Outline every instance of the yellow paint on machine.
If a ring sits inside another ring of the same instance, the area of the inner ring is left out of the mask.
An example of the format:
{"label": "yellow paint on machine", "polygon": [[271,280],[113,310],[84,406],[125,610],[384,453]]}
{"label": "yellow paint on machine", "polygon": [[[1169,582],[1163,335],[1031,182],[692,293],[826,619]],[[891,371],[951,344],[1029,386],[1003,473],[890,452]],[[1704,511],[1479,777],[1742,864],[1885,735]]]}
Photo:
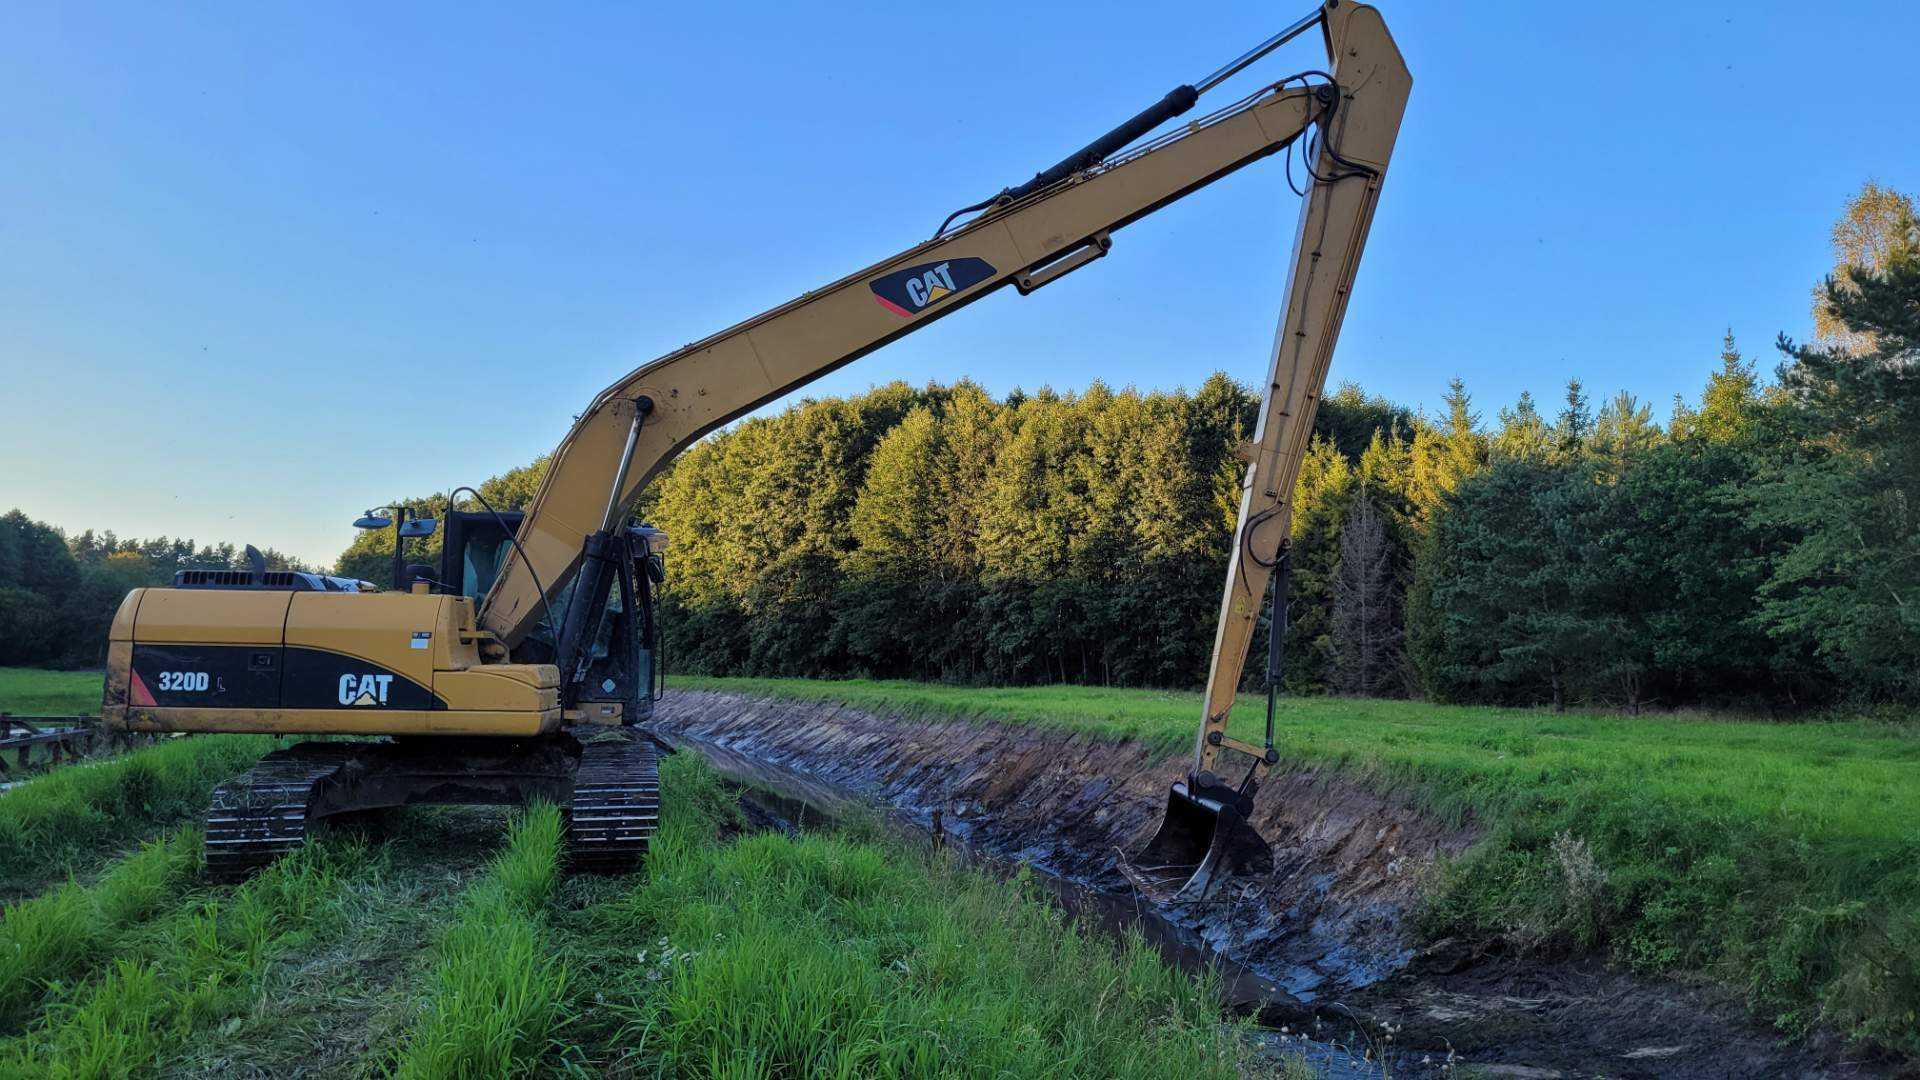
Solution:
{"label": "yellow paint on machine", "polygon": [[561,722],[556,693],[555,705],[549,710],[530,711],[296,709],[290,710],[212,709],[128,707],[115,725],[120,730],[162,733],[173,732],[283,734],[408,735],[464,735],[510,737],[532,737],[553,729]]}
{"label": "yellow paint on machine", "polygon": [[[105,722],[116,729],[155,732],[239,732],[272,734],[443,735],[533,736],[560,728],[559,671],[552,664],[482,664],[472,601],[464,597],[415,593],[152,588],[133,590],[123,602],[111,627],[103,708]],[[197,645],[308,647],[360,659],[428,687],[445,708],[426,710],[349,708],[321,709],[159,707],[132,703],[130,688],[134,645]]]}

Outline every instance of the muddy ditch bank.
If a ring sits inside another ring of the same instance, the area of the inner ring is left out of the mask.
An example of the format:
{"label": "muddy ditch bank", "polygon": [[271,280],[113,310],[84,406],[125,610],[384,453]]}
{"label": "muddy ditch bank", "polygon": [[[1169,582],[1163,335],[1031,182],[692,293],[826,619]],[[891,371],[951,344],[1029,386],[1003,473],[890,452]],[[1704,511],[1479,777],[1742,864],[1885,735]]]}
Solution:
{"label": "muddy ditch bank", "polygon": [[[1229,963],[1229,999],[1271,1027],[1369,1043],[1393,1052],[1395,1076],[1439,1072],[1449,1053],[1495,1077],[1847,1077],[1895,1074],[1846,1056],[1832,1039],[1784,1046],[1722,991],[1633,978],[1594,962],[1544,963],[1506,953],[1497,942],[1421,941],[1410,928],[1424,879],[1437,859],[1459,854],[1476,840],[1476,832],[1425,816],[1407,799],[1377,792],[1331,769],[1273,773],[1258,795],[1253,824],[1273,846],[1274,870],[1206,902],[1156,909],[1150,915]],[[670,691],[653,724],[665,739],[697,751],[711,748],[785,777],[782,787],[816,805],[875,804],[929,830],[938,812],[941,832],[978,853],[1021,862],[1119,902],[1140,906],[1118,868],[1118,851],[1139,847],[1159,824],[1168,785],[1182,774],[1183,757],[1128,743],[1002,723],[882,716],[841,705],[701,691]]]}

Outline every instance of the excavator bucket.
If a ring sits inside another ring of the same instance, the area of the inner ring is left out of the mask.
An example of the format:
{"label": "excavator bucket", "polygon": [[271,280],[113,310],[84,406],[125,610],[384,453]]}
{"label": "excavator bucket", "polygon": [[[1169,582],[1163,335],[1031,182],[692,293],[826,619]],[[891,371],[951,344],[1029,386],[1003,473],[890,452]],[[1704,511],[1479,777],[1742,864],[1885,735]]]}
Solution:
{"label": "excavator bucket", "polygon": [[1246,820],[1251,800],[1229,790],[1215,789],[1221,797],[1193,793],[1187,781],[1171,784],[1166,811],[1158,831],[1138,853],[1121,856],[1121,870],[1142,894],[1159,903],[1199,902],[1212,896],[1223,878],[1237,874],[1265,872],[1271,868],[1271,849]]}

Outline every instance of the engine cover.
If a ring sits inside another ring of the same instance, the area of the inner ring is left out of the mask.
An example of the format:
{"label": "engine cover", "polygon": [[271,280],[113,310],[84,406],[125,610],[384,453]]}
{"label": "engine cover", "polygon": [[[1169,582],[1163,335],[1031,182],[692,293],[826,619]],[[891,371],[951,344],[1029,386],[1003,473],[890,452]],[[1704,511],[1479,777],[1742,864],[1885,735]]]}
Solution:
{"label": "engine cover", "polygon": [[129,593],[115,617],[110,638],[102,716],[111,727],[132,731],[472,735],[528,736],[556,730],[561,724],[558,669],[553,666],[483,662],[470,598],[422,593],[200,588],[144,588]]}

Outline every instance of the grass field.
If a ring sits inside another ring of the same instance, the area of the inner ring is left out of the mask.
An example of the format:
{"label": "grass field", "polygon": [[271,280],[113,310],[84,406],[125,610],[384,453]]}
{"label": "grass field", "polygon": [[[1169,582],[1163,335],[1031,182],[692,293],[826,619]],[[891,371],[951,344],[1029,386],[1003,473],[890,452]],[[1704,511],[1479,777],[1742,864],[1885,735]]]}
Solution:
{"label": "grass field", "polygon": [[[1742,989],[1759,1011],[1790,1032],[1823,1022],[1870,1043],[1920,1055],[1920,727],[1878,720],[1785,724],[1690,715],[1642,717],[1302,698],[1283,703],[1280,746],[1289,763],[1336,768],[1480,830],[1484,840],[1437,878],[1420,921],[1426,934],[1498,934],[1548,954],[1597,950],[1636,970],[1706,976]],[[894,963],[944,965],[939,956],[844,948],[883,932],[898,909],[865,896],[914,897],[913,935],[1001,933],[1028,942],[966,978],[998,979],[1042,938],[1019,923],[976,925],[987,909],[1028,912],[986,884],[844,838],[710,840],[731,827],[711,813],[669,827],[645,882],[552,882],[549,833],[521,828],[497,865],[486,854],[503,843],[500,822],[477,848],[455,818],[415,813],[439,838],[348,874],[324,858],[300,889],[324,889],[390,966],[342,1017],[335,988],[275,971],[283,946],[314,971],[313,948],[337,959],[347,948],[321,930],[291,939],[248,937],[252,967],[206,969],[219,979],[276,988],[301,1010],[292,1022],[263,997],[237,1030],[193,1041],[193,1053],[231,1043],[229,1061],[266,1055],[292,1069],[308,1059],[414,1075],[456,1074],[465,1065],[519,1067],[586,1031],[606,1041],[564,1067],[603,1069],[643,1034],[647,1054],[713,1054],[722,1030],[778,1056],[798,1052],[793,1032],[756,1029],[747,1017],[626,987],[627,999],[606,997],[607,980],[633,979],[626,957],[665,980],[723,958],[747,971],[765,959],[699,946],[715,933],[765,941],[803,969],[838,958],[812,975],[836,987],[862,986],[848,1015],[806,1015],[805,1024],[909,1024],[870,1013]],[[272,745],[258,737],[196,737],[41,776],[0,795],[0,893],[14,955],[0,1011],[25,1024],[52,985],[62,1015],[91,1015],[79,989],[116,977],[99,1009],[137,992],[167,1008],[231,1008],[153,980],[174,957],[200,971],[210,961],[151,936],[228,933],[203,920],[154,929],[152,915],[181,896],[179,827],[195,820],[210,788]],[[676,678],[675,686],[848,703],[884,713],[1030,723],[1185,750],[1198,714],[1198,694],[1082,688],[976,689],[905,683]],[[80,712],[98,675],[0,670],[0,710]],[[830,947],[808,955],[800,925],[828,902],[854,905]],[[80,1037],[39,1025],[16,1035],[22,1067]],[[155,950],[146,968],[101,970],[136,940]],[[317,1053],[311,1043],[344,1026],[356,1033],[353,1054]],[[1262,702],[1249,698],[1238,708],[1235,733],[1256,737]],[[841,895],[824,865],[857,867],[858,895]],[[764,897],[752,891],[759,874],[784,883]],[[263,914],[294,898],[262,894]],[[1022,983],[1018,993],[1066,992]],[[663,937],[677,961],[661,963]]]}
{"label": "grass field", "polygon": [[[1441,706],[1412,702],[1309,698],[1283,701],[1279,743],[1289,762],[1343,769],[1379,788],[1407,792],[1436,815],[1476,822],[1485,838],[1437,882],[1423,920],[1428,933],[1500,933],[1548,951],[1603,950],[1619,962],[1649,972],[1702,973],[1742,988],[1758,1010],[1789,1031],[1823,1021],[1864,1040],[1920,1054],[1920,725],[1865,720],[1786,724],[1689,715],[1627,717],[1615,714]],[[1072,687],[984,689],[897,682],[674,678],[675,687],[837,701],[884,713],[1010,721],[1145,741],[1173,752],[1190,746],[1200,709],[1199,694]],[[1236,708],[1235,734],[1256,738],[1264,701],[1247,697]],[[1599,888],[1575,882],[1579,844],[1593,853]]]}
{"label": "grass field", "polygon": [[[197,736],[47,773],[0,794],[0,868],[9,902],[0,918],[0,1076],[203,1076],[788,1075],[1235,1077],[1248,1051],[1237,1027],[1222,1022],[1214,988],[1166,966],[1145,943],[1088,936],[1027,883],[997,879],[860,827],[800,837],[743,833],[730,792],[690,754],[663,762],[663,824],[644,872],[621,878],[563,877],[559,817],[550,807],[517,814],[478,808],[420,808],[393,813],[368,836],[336,829],[241,886],[206,885],[200,878],[194,807],[218,772],[236,771],[270,739]],[[54,693],[11,671],[8,692]],[[45,859],[85,870],[71,879],[38,869]]]}
{"label": "grass field", "polygon": [[0,711],[17,715],[96,715],[101,711],[102,673],[98,671],[52,671],[36,669],[0,667]]}

